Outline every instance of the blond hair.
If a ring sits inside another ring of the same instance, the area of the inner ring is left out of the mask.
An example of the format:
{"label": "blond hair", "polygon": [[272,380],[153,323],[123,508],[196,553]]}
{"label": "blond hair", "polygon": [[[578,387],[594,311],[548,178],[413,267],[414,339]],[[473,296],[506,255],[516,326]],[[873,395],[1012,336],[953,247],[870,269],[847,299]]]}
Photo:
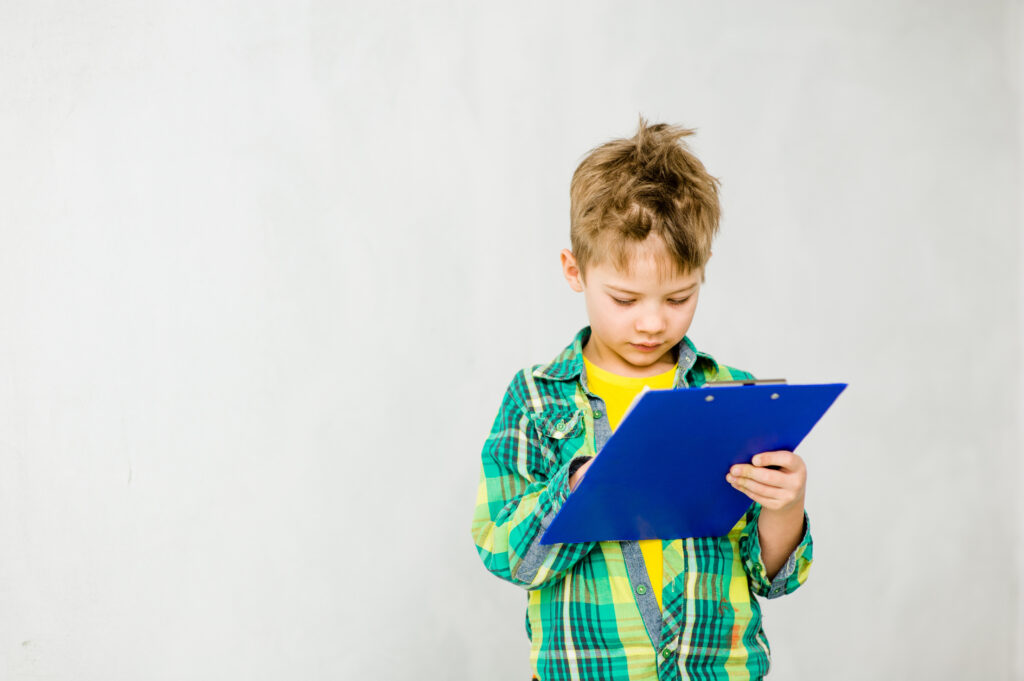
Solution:
{"label": "blond hair", "polygon": [[680,140],[693,134],[693,130],[661,123],[648,125],[641,115],[637,132],[632,138],[612,140],[591,150],[574,172],[570,188],[570,236],[572,251],[582,276],[589,264],[610,263],[620,271],[629,273],[631,260],[638,247],[654,234],[664,243],[670,268],[684,274],[703,267],[710,256],[711,242],[719,227],[718,180],[708,174],[703,165]]}

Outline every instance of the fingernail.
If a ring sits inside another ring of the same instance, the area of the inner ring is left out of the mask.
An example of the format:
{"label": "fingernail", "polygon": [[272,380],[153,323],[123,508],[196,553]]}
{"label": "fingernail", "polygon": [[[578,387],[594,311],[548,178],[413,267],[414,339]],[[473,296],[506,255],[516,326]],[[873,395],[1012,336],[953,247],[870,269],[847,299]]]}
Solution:
{"label": "fingernail", "polygon": [[762,460],[760,456],[755,456],[752,461],[754,465],[760,465]]}

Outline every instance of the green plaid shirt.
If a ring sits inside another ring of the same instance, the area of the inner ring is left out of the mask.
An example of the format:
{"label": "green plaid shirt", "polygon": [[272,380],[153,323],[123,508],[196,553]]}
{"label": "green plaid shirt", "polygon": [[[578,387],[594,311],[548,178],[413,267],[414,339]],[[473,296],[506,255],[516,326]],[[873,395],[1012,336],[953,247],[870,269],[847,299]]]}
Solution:
{"label": "green plaid shirt", "polygon": [[[516,374],[506,392],[482,452],[482,467],[472,532],[479,555],[490,572],[529,591],[526,624],[534,673],[542,681],[725,679],[757,679],[768,673],[770,653],[756,596],[771,598],[792,592],[806,580],[812,557],[812,544],[806,514],[804,537],[773,581],[767,579],[756,527],[761,507],[754,502],[727,536],[664,541],[663,610],[658,607],[637,541],[618,541],[541,545],[539,539],[569,494],[569,468],[574,458],[595,455],[611,434],[602,399],[588,391],[581,349],[591,334],[587,325],[551,363],[525,368]],[[747,373],[718,363],[686,338],[679,342],[674,387],[699,386],[713,381],[752,377]]]}

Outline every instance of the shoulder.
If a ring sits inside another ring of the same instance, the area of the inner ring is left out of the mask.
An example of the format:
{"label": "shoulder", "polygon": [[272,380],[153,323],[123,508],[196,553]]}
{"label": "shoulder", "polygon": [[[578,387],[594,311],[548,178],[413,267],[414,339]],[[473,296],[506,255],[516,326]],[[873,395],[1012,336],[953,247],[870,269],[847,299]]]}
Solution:
{"label": "shoulder", "polygon": [[504,398],[508,404],[527,412],[557,411],[575,405],[572,396],[575,386],[572,381],[558,380],[547,377],[542,370],[550,365],[544,364],[535,364],[519,369],[510,380]]}
{"label": "shoulder", "polygon": [[753,379],[754,375],[750,372],[727,365],[723,364],[719,364],[719,376],[714,380],[732,380]]}
{"label": "shoulder", "polygon": [[565,347],[549,362],[524,366],[515,373],[509,382],[505,395],[505,408],[517,408],[522,411],[534,413],[563,411],[576,408],[576,386],[583,367],[582,358],[582,346],[590,331],[590,326],[581,329],[569,344]]}
{"label": "shoulder", "polygon": [[709,354],[704,352],[698,351],[696,361],[694,365],[693,372],[702,376],[704,382],[708,382],[753,379],[754,375],[750,372],[717,361]]}
{"label": "shoulder", "polygon": [[525,367],[518,370],[512,377],[507,386],[503,399],[504,406],[525,412],[533,401],[532,395],[536,390],[531,367]]}
{"label": "shoulder", "polygon": [[547,365],[539,364],[522,368],[513,375],[506,389],[498,417],[507,428],[513,425],[533,443],[551,447],[553,443],[584,432],[584,413],[576,404],[573,398],[575,386],[572,382],[549,379],[537,370]]}

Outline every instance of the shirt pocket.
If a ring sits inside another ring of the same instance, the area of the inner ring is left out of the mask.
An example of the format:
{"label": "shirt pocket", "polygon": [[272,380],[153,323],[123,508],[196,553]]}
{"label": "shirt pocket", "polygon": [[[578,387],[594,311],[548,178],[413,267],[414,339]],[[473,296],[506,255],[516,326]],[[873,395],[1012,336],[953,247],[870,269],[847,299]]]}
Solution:
{"label": "shirt pocket", "polygon": [[573,457],[583,444],[585,432],[585,424],[584,411],[577,409],[547,409],[541,412],[530,412],[530,419],[533,426],[530,437],[534,444],[540,448],[543,458],[556,467]]}

